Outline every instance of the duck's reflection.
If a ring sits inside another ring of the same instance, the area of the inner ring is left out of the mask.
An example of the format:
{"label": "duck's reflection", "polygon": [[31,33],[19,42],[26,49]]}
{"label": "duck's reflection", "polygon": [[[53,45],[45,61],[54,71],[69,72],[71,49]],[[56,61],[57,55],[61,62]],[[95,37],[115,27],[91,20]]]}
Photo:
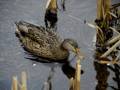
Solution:
{"label": "duck's reflection", "polygon": [[102,59],[98,58],[102,55],[100,53],[96,52],[95,55],[94,59],[95,57],[94,66],[96,73],[96,77],[97,81],[96,90],[107,90],[108,85],[107,80],[108,80],[109,72],[106,64],[102,64],[98,62]]}
{"label": "duck's reflection", "polygon": [[[109,57],[105,58],[102,58],[103,61],[108,61],[108,65],[106,62],[106,64],[102,64],[98,62],[102,59],[99,58],[98,60],[98,57],[94,57],[97,58],[97,61],[94,62],[94,66],[96,71],[96,78],[98,82],[97,87],[96,85],[96,90],[107,90],[107,87],[109,87],[113,89],[114,90],[120,90],[120,73],[119,58],[119,53],[117,52],[113,54],[112,53]],[[114,86],[109,84],[109,86],[107,82],[110,71],[111,72],[115,74],[112,76],[116,76],[111,79],[115,82],[116,82],[117,86],[117,87]],[[109,68],[109,72],[108,70]],[[108,59],[109,58],[111,59]]]}
{"label": "duck's reflection", "polygon": [[46,82],[45,82],[43,87],[42,90],[52,90],[52,85],[53,87],[52,83],[52,79],[54,75],[55,71],[54,72],[54,67],[51,67],[51,69],[49,73],[49,75]]}
{"label": "duck's reflection", "polygon": [[107,82],[109,74],[109,71],[107,69],[107,65],[99,64],[98,62],[94,62],[94,66],[96,71],[96,77],[97,81],[96,90],[107,90],[108,83]]}
{"label": "duck's reflection", "polygon": [[69,63],[65,63],[64,65],[63,63],[61,70],[62,68],[63,73],[69,78],[73,78],[72,77],[74,78],[75,74],[75,68],[72,67]]}
{"label": "duck's reflection", "polygon": [[[51,61],[44,58],[36,57],[38,56],[32,55],[27,53],[27,55],[28,55],[30,56],[24,58],[34,61],[32,62],[37,62],[42,63],[50,67],[51,68],[55,68],[56,66],[56,65],[61,67],[62,72],[68,77],[68,79],[74,78],[75,77],[75,73],[76,69],[72,66],[71,65],[70,63],[72,63],[67,60],[64,60],[67,62],[51,62]],[[81,74],[85,73],[83,72],[85,71],[81,70]],[[54,64],[57,63],[59,64]],[[75,57],[74,56],[74,58],[75,58]],[[44,61],[44,59],[45,59],[45,60]]]}
{"label": "duck's reflection", "polygon": [[109,69],[113,72],[114,72],[114,76],[116,76],[112,78],[115,83],[116,81],[117,87],[111,86],[110,87],[114,90],[120,90],[120,66],[117,64],[112,65],[114,66],[108,66]]}
{"label": "duck's reflection", "polygon": [[[64,74],[70,79],[70,78],[74,78],[75,77],[75,73],[76,69],[72,66],[71,66],[69,61],[68,63],[66,59],[66,62],[62,63],[64,62],[51,62],[48,60],[49,61],[42,59],[44,58],[40,58],[33,56],[35,57],[31,56],[33,57],[26,57],[26,59],[27,59],[38,62],[46,64],[52,68],[54,67],[55,68],[54,66],[56,65],[53,63],[59,63],[57,65],[61,66],[61,69]],[[81,70],[81,74],[83,74],[83,72],[85,71]]]}
{"label": "duck's reflection", "polygon": [[[63,73],[70,79],[75,77],[75,73],[76,69],[70,65],[69,61],[68,63],[63,64],[61,70],[62,68]],[[83,72],[85,71],[81,70],[81,74],[83,74]]]}

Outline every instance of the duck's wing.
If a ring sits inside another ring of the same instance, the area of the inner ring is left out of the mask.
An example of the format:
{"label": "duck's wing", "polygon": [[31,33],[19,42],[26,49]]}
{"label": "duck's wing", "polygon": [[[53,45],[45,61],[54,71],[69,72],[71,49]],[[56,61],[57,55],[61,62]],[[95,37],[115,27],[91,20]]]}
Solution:
{"label": "duck's wing", "polygon": [[[42,43],[44,43],[42,41],[44,40],[45,43],[48,44],[50,43],[51,45],[51,43],[56,45],[56,43],[59,44],[57,43],[61,43],[61,39],[60,38],[55,31],[47,29],[43,28],[45,27],[35,25],[24,21],[19,21],[21,22],[16,22],[16,23],[18,30],[24,34],[25,34],[25,36],[30,38],[41,44]],[[53,42],[55,43],[52,43]]]}

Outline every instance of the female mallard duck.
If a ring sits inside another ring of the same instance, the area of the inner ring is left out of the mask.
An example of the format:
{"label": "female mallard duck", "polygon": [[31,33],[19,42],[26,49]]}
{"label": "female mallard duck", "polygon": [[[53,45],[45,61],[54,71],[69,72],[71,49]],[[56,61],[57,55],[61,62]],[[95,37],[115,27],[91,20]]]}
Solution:
{"label": "female mallard duck", "polygon": [[26,50],[30,52],[34,55],[41,57],[46,58],[52,61],[61,61],[67,59],[69,55],[69,51],[71,51],[76,52],[78,47],[78,45],[74,40],[70,39],[66,39],[63,41],[59,38],[55,31],[54,31],[47,29],[43,28],[45,27],[40,26],[40,27],[26,22],[24,21],[19,21],[21,22],[16,22],[17,29],[16,30],[16,34],[22,44],[22,45]]}

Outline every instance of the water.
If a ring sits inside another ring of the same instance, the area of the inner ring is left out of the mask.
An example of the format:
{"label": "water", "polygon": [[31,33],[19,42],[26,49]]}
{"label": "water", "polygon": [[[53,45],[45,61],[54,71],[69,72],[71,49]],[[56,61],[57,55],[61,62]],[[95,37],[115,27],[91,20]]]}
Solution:
{"label": "water", "polygon": [[[44,21],[45,5],[47,1],[48,0],[0,0],[0,90],[10,90],[11,88],[12,75],[17,75],[20,79],[20,75],[22,71],[26,71],[28,75],[28,90],[41,90],[42,87],[44,82],[46,81],[50,71],[51,66],[55,66],[55,71],[54,76],[52,79],[53,90],[68,90],[69,84],[68,78],[63,72],[61,69],[61,65],[57,64],[54,64],[40,63],[26,59],[25,57],[29,57],[26,55],[14,33],[15,33],[15,26],[14,22],[16,21],[23,20],[39,25],[44,25]],[[83,23],[85,19],[86,20],[90,22],[93,22],[96,16],[96,0],[66,0],[66,12],[60,11],[59,10],[59,14],[58,19],[59,17],[58,26],[58,31],[59,35],[63,38],[72,38],[76,40],[81,48],[81,50],[84,54],[86,59],[81,62],[84,73],[81,77],[81,90],[96,90],[95,88],[97,84],[97,82],[96,75],[98,75],[94,66],[94,60],[93,56],[94,52],[93,47],[91,42],[95,34],[95,30],[94,30]],[[112,79],[113,75],[115,74],[111,72],[109,76],[107,81],[110,85],[117,86],[117,85]],[[106,90],[112,90],[110,87]],[[72,66],[74,66],[74,62],[72,62]],[[120,0],[115,0],[116,3]],[[75,18],[79,18],[80,20],[75,19]],[[61,8],[60,6],[59,4],[59,8]],[[107,89],[102,89],[105,90]]]}

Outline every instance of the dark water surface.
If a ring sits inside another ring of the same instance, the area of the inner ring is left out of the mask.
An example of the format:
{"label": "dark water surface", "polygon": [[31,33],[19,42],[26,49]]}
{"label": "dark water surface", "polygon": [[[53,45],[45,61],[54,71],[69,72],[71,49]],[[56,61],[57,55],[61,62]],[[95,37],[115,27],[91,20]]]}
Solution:
{"label": "dark water surface", "polygon": [[[55,71],[54,76],[52,80],[53,88],[53,90],[68,90],[69,84],[68,78],[67,77],[63,72],[61,69],[61,66],[57,64],[54,64],[38,63],[24,58],[29,56],[24,53],[25,52],[21,47],[19,42],[14,33],[15,33],[15,26],[14,22],[16,21],[23,20],[39,25],[44,25],[44,21],[45,5],[47,1],[48,0],[0,0],[0,90],[10,90],[11,88],[12,75],[17,75],[20,79],[20,75],[22,71],[26,71],[28,75],[28,90],[41,90],[43,84],[47,79],[51,66],[55,66]],[[98,76],[101,71],[96,72],[97,69],[95,69],[96,63],[95,65],[93,56],[94,52],[94,49],[91,42],[95,34],[95,30],[94,30],[83,23],[83,22],[86,18],[87,21],[93,22],[96,16],[96,0],[66,0],[66,10],[65,12],[61,11],[59,11],[58,31],[60,36],[63,38],[72,38],[76,40],[81,48],[82,51],[85,55],[85,60],[81,62],[82,66],[83,71],[84,69],[84,73],[81,77],[81,90],[103,90],[101,89],[96,89],[97,81],[96,76],[97,74]],[[111,79],[114,74],[115,73],[110,73],[106,82],[107,83],[109,84],[117,87],[117,84]],[[102,89],[105,90],[113,90],[112,88],[108,87],[108,89]],[[34,63],[38,64],[35,66],[33,66],[33,62]],[[73,67],[74,65],[74,60],[72,63]],[[113,0],[117,2],[120,0]],[[59,3],[59,8],[61,8],[60,5]]]}

